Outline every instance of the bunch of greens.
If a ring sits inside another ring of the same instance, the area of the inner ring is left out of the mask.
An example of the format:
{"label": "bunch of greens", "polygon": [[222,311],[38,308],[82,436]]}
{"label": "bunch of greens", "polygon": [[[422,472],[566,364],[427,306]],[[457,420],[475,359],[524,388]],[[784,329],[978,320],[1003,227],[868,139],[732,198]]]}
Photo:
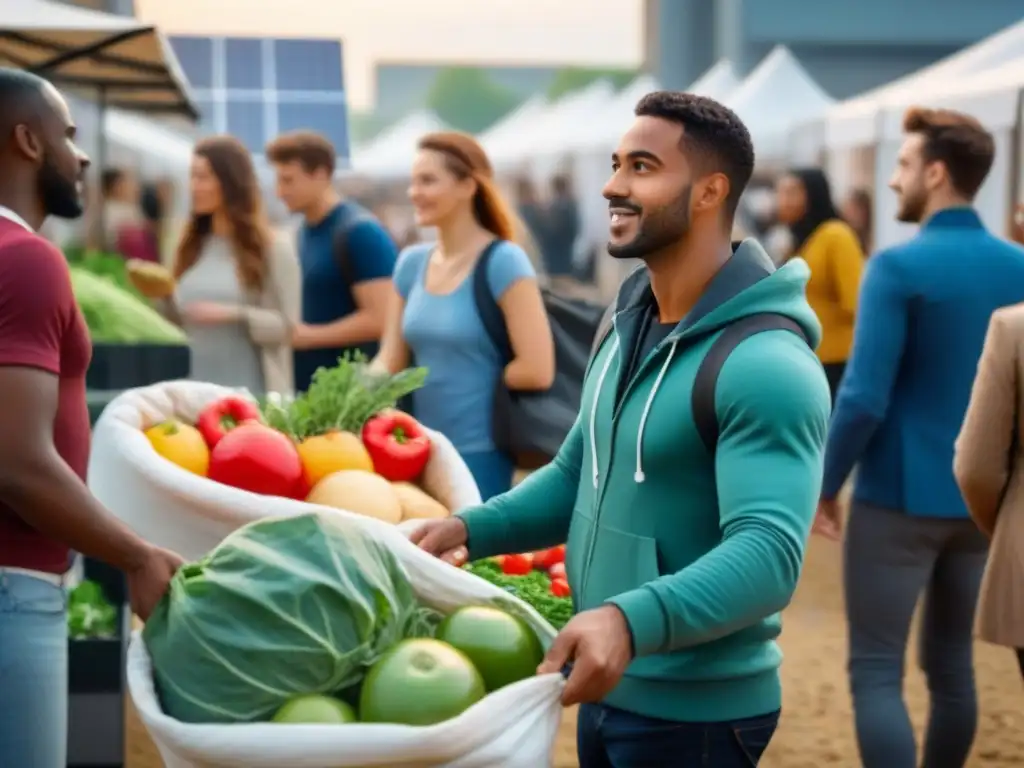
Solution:
{"label": "bunch of greens", "polygon": [[67,248],[64,252],[68,263],[77,269],[105,279],[124,291],[137,298],[142,298],[128,277],[125,259],[119,255],[81,248]]}
{"label": "bunch of greens", "polygon": [[87,580],[80,583],[68,593],[68,632],[71,639],[83,639],[113,637],[117,632],[117,612],[115,606],[107,600],[100,585],[95,582]]}
{"label": "bunch of greens", "polygon": [[560,630],[574,614],[571,597],[557,597],[551,593],[551,581],[548,575],[542,571],[535,570],[525,575],[509,575],[503,573],[500,564],[494,559],[488,558],[465,564],[464,569],[505,590],[527,603],[555,628]]}
{"label": "bunch of greens", "polygon": [[315,371],[309,390],[293,399],[284,401],[269,399],[260,404],[264,419],[269,426],[298,440],[335,430],[359,433],[367,420],[384,410],[395,406],[399,400],[423,386],[428,372],[426,368],[409,368],[394,375],[370,369],[365,356],[357,352],[339,358],[338,365],[332,368],[321,368]]}
{"label": "bunch of greens", "polygon": [[266,720],[292,697],[313,693],[336,695],[361,682],[368,667],[402,639],[430,634],[438,619],[437,613],[419,605],[403,567],[386,545],[375,540],[363,527],[338,515],[309,513],[291,517],[263,519],[238,529],[201,560],[183,567],[172,579],[168,593],[146,623],[143,633],[165,713],[178,720],[191,723],[240,723]]}

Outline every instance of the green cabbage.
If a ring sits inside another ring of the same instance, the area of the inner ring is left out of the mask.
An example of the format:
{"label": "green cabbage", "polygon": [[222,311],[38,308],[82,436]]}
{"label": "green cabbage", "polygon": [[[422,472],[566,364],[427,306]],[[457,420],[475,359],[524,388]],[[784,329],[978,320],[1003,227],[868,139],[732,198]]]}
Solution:
{"label": "green cabbage", "polygon": [[266,720],[289,699],[300,694],[336,694],[361,682],[368,667],[396,642],[418,631],[422,613],[401,564],[387,548],[370,537],[361,526],[331,513],[309,513],[298,516],[257,521],[234,532],[198,563],[185,566],[173,578],[168,593],[145,625],[143,637],[152,660],[155,680],[166,714],[189,723],[234,723]]}
{"label": "green cabbage", "polygon": [[94,342],[114,343],[186,344],[187,338],[182,331],[163,317],[143,300],[119,287],[111,280],[73,265],[69,270],[74,294]]}

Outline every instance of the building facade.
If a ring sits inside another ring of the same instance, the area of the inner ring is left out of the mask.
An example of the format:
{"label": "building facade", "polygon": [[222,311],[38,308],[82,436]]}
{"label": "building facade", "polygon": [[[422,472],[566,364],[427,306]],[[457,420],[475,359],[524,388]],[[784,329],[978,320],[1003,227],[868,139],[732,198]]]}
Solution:
{"label": "building facade", "polygon": [[856,3],[829,3],[811,0],[644,0],[646,15],[645,37],[647,66],[667,88],[684,88],[722,57],[730,58],[740,73],[749,72],[775,45],[785,44],[815,78],[834,97],[842,99],[910,73],[1020,20],[1024,12],[1021,0],[978,0],[967,5],[961,0],[861,0]]}

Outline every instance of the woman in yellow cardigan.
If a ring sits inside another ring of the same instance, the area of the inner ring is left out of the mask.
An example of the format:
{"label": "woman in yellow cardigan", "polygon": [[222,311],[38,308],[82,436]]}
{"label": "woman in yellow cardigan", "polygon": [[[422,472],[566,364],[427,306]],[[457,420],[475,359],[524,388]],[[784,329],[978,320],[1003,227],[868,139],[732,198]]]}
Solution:
{"label": "woman in yellow cardigan", "polygon": [[864,264],[864,254],[856,234],[837,212],[833,203],[828,181],[823,172],[817,169],[802,169],[789,172],[776,184],[778,219],[789,228],[792,236],[792,256],[802,257],[808,264],[811,274],[806,290],[807,299],[822,325],[823,333],[817,352],[826,372],[834,400],[851,350],[858,293]]}

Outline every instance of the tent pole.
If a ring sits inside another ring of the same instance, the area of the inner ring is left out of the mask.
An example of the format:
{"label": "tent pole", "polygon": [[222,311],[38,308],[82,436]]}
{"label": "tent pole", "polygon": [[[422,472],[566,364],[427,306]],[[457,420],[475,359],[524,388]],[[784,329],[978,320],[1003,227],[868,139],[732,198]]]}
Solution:
{"label": "tent pole", "polygon": [[110,250],[112,244],[106,242],[106,203],[101,186],[103,175],[106,169],[107,159],[106,116],[108,95],[106,87],[101,85],[98,89],[97,111],[97,139],[95,163],[98,192],[96,198],[98,202],[97,222],[98,226],[98,241],[101,250],[105,252]]}

